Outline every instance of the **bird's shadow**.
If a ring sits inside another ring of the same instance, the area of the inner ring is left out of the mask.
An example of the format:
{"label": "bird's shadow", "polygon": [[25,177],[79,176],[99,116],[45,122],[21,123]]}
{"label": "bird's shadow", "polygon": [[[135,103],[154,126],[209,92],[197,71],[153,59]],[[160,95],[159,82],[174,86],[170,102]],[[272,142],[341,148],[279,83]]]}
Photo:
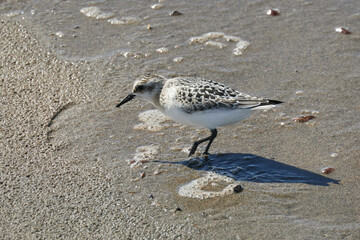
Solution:
{"label": "bird's shadow", "polygon": [[174,162],[170,161],[157,161],[155,162],[174,164],[180,164],[199,171],[209,171],[232,178],[238,181],[245,181],[263,183],[303,183],[313,185],[327,186],[331,183],[339,184],[339,180],[336,180],[302,169],[273,160],[250,154],[233,153],[229,154],[223,154],[211,155],[207,157],[193,158],[187,160]]}

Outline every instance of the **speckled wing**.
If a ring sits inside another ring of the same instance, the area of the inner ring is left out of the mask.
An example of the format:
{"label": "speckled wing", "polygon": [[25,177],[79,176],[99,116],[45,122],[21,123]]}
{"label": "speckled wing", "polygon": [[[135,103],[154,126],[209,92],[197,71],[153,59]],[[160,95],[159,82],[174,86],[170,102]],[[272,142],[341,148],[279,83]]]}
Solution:
{"label": "speckled wing", "polygon": [[182,107],[184,111],[189,113],[213,109],[231,109],[252,108],[258,106],[262,104],[266,104],[268,101],[261,98],[253,97],[249,95],[241,93],[223,84],[209,80],[205,79],[184,77],[179,77],[174,79],[174,83],[177,89],[176,100],[181,103]]}

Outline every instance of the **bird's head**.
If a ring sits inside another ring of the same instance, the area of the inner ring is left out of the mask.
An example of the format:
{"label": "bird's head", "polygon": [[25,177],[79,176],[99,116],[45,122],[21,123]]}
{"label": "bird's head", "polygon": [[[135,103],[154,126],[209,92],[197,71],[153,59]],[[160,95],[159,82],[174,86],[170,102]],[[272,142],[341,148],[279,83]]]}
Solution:
{"label": "bird's head", "polygon": [[156,102],[155,101],[155,98],[158,98],[163,86],[166,79],[163,76],[150,74],[147,74],[135,80],[131,93],[118,104],[117,103],[116,107],[119,107],[129,101],[135,98],[135,97],[138,98],[143,99],[152,103]]}

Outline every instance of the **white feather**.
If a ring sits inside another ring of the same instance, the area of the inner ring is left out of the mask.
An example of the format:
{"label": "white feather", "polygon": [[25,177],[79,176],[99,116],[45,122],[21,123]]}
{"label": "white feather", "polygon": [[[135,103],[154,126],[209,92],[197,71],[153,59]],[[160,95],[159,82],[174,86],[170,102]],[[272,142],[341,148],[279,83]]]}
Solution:
{"label": "white feather", "polygon": [[213,129],[222,126],[233,124],[245,119],[251,115],[252,110],[248,109],[237,109],[233,110],[227,109],[219,109],[200,111],[191,113],[187,113],[178,108],[172,108],[165,110],[165,114],[175,121],[183,124],[188,125],[206,128]]}

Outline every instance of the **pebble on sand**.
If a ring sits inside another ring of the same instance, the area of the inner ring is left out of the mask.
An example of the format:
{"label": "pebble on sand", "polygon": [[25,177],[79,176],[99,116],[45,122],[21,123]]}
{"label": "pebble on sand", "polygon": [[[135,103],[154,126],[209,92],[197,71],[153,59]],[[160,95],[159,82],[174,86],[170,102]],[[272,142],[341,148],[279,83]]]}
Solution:
{"label": "pebble on sand", "polygon": [[339,27],[335,28],[335,31],[339,33],[346,34],[351,34],[351,30],[350,32],[347,28],[342,27]]}
{"label": "pebble on sand", "polygon": [[281,12],[277,9],[269,9],[266,13],[267,15],[272,16],[278,16],[280,13]]}
{"label": "pebble on sand", "polygon": [[241,185],[238,185],[233,188],[233,189],[235,193],[239,193],[243,191],[243,189]]}
{"label": "pebble on sand", "polygon": [[325,167],[321,169],[321,172],[324,174],[328,174],[332,173],[335,169],[336,168],[330,167]]}
{"label": "pebble on sand", "polygon": [[174,11],[170,13],[170,16],[179,16],[184,14],[178,11]]}

